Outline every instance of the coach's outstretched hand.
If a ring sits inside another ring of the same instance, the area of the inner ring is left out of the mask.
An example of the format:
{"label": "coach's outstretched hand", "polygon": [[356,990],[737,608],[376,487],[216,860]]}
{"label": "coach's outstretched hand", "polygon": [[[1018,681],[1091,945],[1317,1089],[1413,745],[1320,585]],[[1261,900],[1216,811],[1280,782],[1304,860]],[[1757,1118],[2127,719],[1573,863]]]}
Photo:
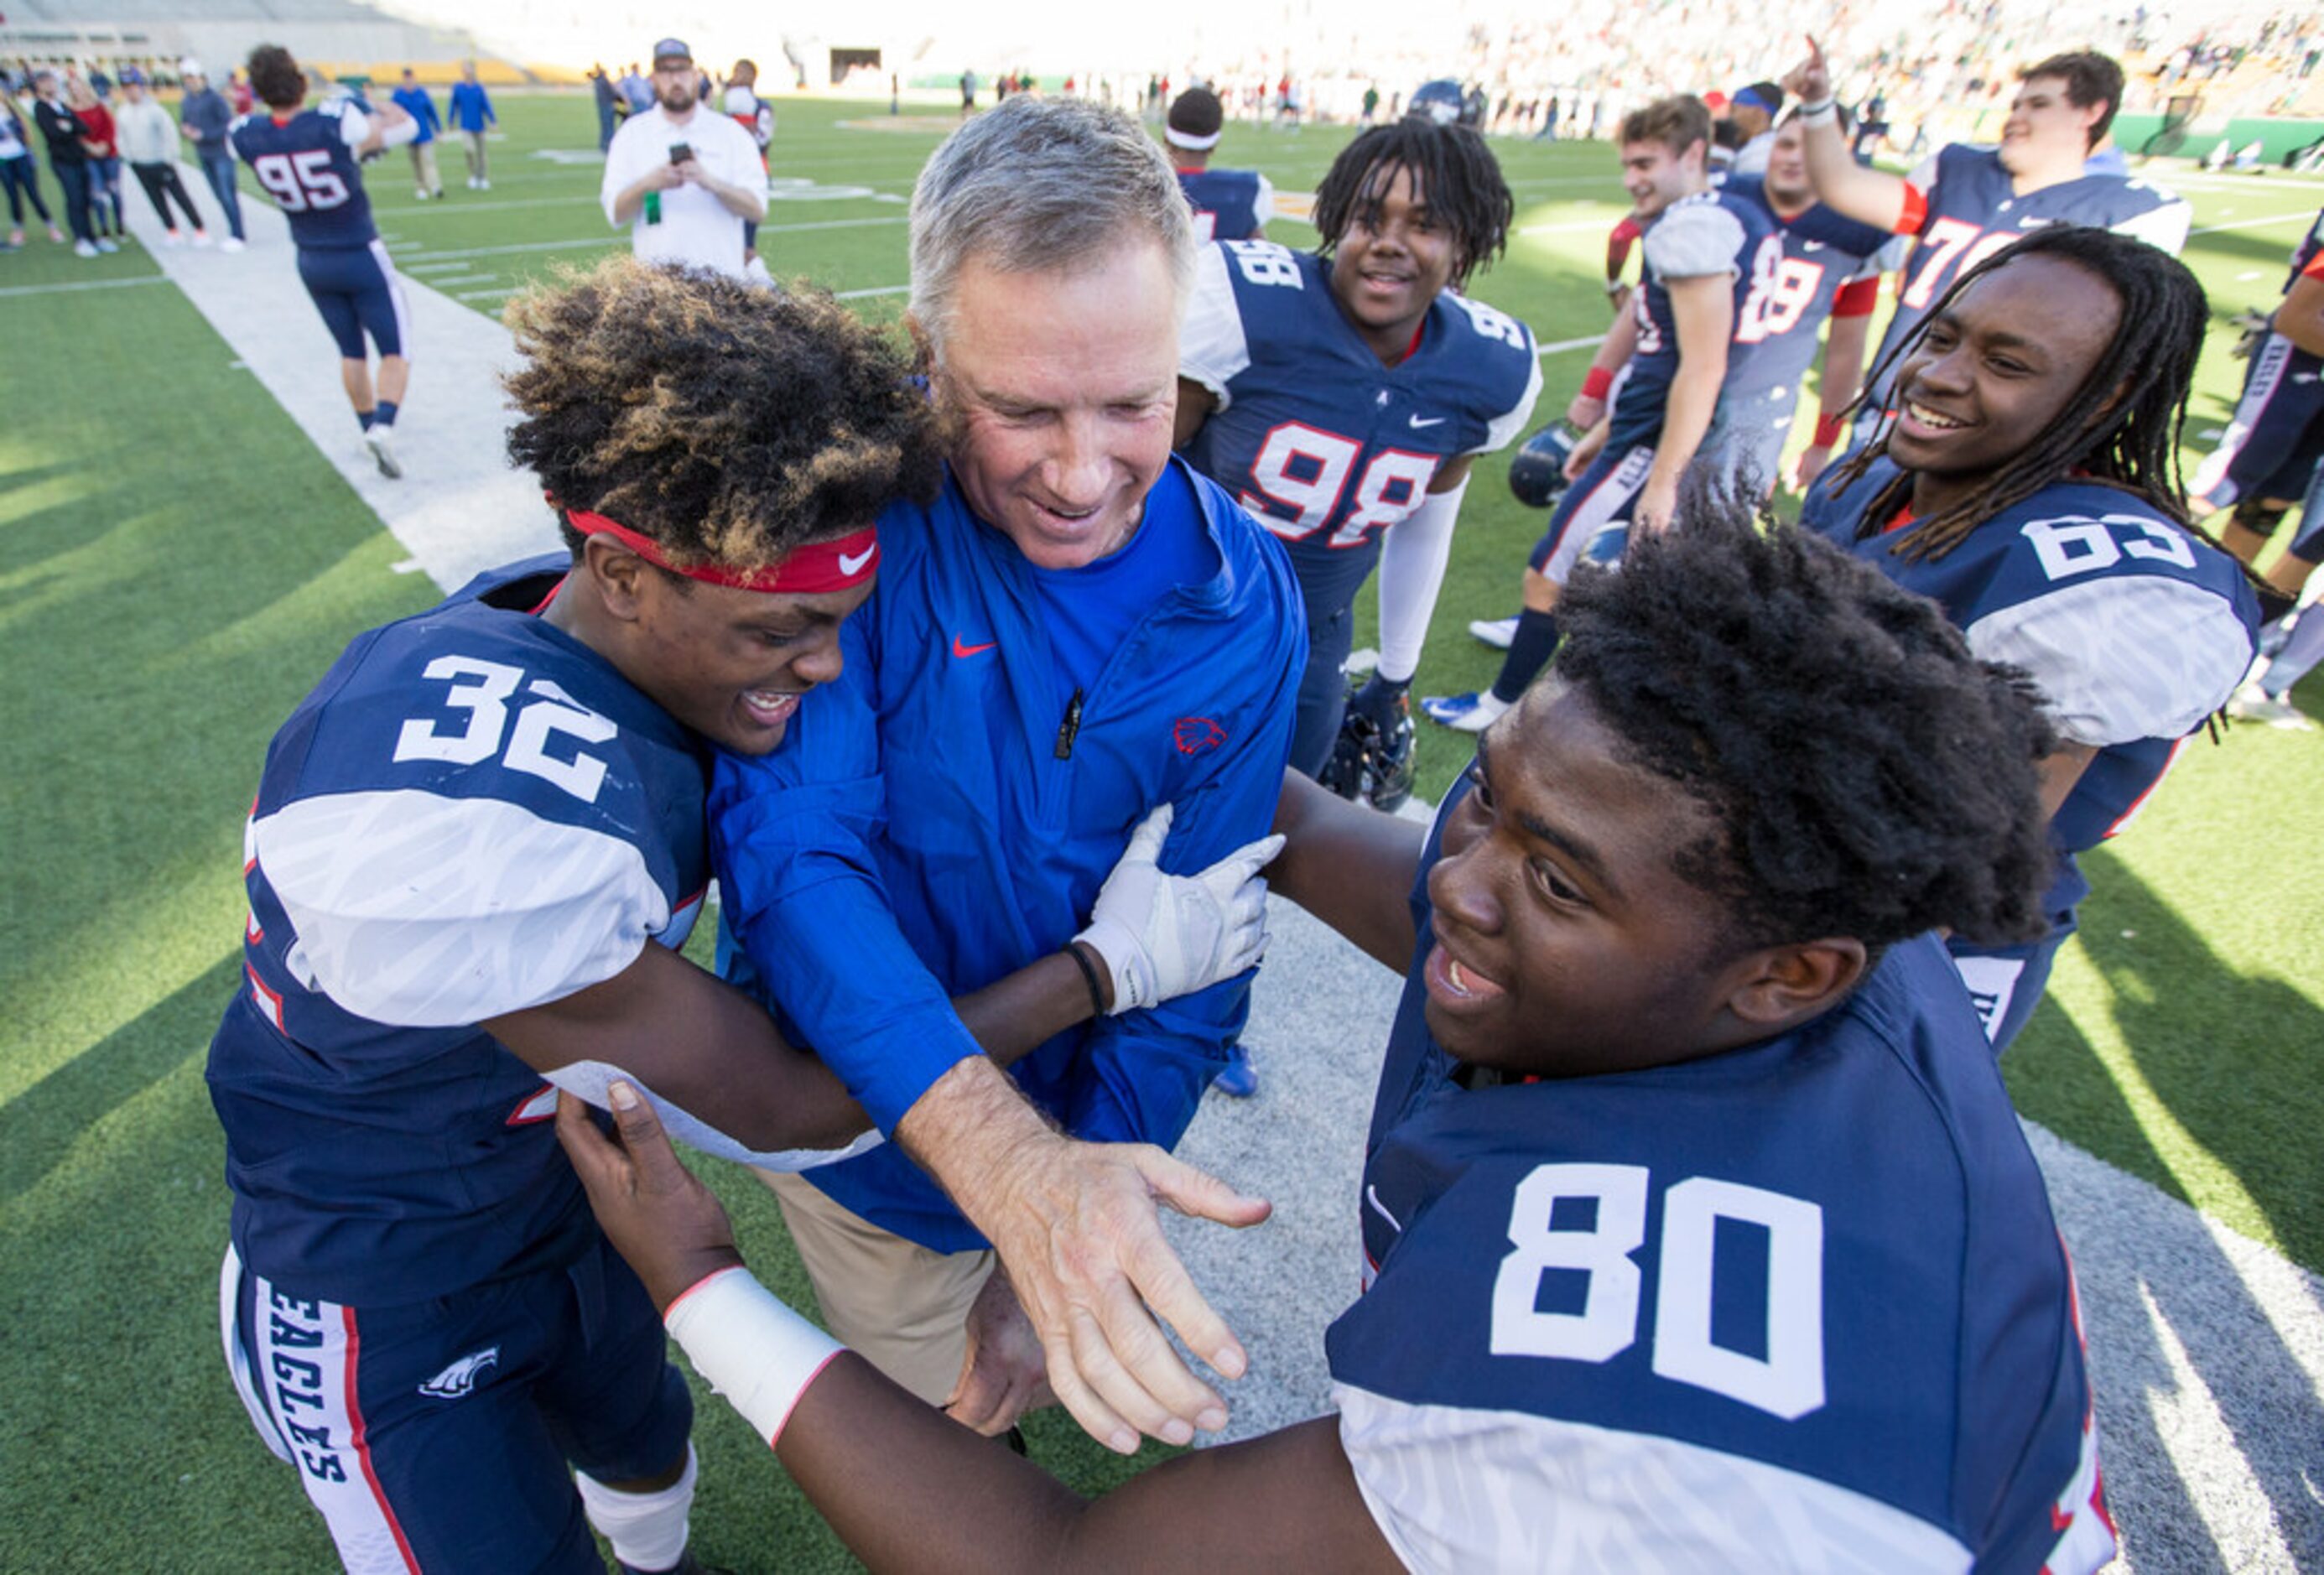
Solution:
{"label": "coach's outstretched hand", "polygon": [[658,1309],[666,1312],[671,1301],[714,1272],[742,1263],[724,1207],[679,1160],[652,1109],[628,1082],[615,1080],[607,1093],[621,1140],[618,1145],[601,1132],[591,1117],[591,1107],[570,1093],[558,1093],[555,1128],[607,1237],[640,1276]]}

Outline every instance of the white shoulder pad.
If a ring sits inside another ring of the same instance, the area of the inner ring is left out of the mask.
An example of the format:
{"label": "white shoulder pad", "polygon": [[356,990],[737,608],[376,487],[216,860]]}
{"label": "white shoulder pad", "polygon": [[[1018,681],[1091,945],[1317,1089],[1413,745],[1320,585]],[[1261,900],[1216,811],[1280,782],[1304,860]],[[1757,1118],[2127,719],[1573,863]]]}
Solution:
{"label": "white shoulder pad", "polygon": [[2182,252],[2190,233],[2192,212],[2190,203],[2158,188],[2153,194],[2161,199],[2154,207],[2110,226],[2113,232],[2138,238],[2175,257]]}
{"label": "white shoulder pad", "polygon": [[1543,384],[1540,358],[1535,355],[1526,383],[1517,401],[1513,406],[1489,423],[1485,440],[1471,453],[1487,453],[1499,450],[1514,441],[1528,424]]}
{"label": "white shoulder pad", "polygon": [[1479,1410],[1396,1401],[1342,1383],[1333,1386],[1342,1442],[1360,1491],[1387,1543],[1411,1570],[1517,1575],[1550,1569],[1658,1570],[1768,1569],[1967,1572],[1970,1552],[1941,1528],[1865,1495],[1771,1464],[1656,1435],[1630,1433],[1519,1412]]}
{"label": "white shoulder pad", "polygon": [[2225,701],[2249,665],[2254,642],[2231,606],[2218,594],[2166,575],[2090,578],[1997,610],[1971,624],[1964,633],[1974,654],[1985,660],[2007,662],[2024,669],[2036,681],[2061,732],[2075,742],[2101,748],[2146,738],[2181,738]]}
{"label": "white shoulder pad", "polygon": [[1737,273],[1742,266],[1738,257],[1747,238],[1740,220],[1718,203],[1704,201],[1685,203],[1675,207],[1647,231],[1643,241],[1646,262],[1658,278],[1668,280]]}
{"label": "white shoulder pad", "polygon": [[1180,337],[1180,376],[1202,384],[1216,397],[1220,410],[1232,403],[1228,383],[1250,365],[1250,356],[1222,244],[1214,243],[1200,247]]}
{"label": "white shoulder pad", "polygon": [[670,921],[670,908],[634,844],[600,832],[540,818],[519,806],[491,798],[454,798],[413,789],[330,795],[300,801],[252,823],[249,839],[265,879],[290,916],[314,985],[347,1010],[384,1024],[453,1027],[557,1000],[620,973]]}

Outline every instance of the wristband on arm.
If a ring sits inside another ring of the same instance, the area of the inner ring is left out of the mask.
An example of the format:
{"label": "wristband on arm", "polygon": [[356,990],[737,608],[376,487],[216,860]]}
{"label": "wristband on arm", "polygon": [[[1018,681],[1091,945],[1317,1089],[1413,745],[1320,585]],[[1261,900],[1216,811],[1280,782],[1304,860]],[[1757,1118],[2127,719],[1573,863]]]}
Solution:
{"label": "wristband on arm", "polygon": [[798,1400],[834,1358],[846,1349],[776,1298],[742,1265],[734,1265],[713,1273],[677,1297],[664,1315],[665,1325],[698,1372],[772,1448]]}
{"label": "wristband on arm", "polygon": [[1843,414],[1820,412],[1814,430],[1813,447],[1826,448],[1831,447],[1847,430],[1847,422]]}
{"label": "wristband on arm", "polygon": [[1593,364],[1586,372],[1581,392],[1583,397],[1602,401],[1607,395],[1613,382],[1613,373],[1608,368]]}

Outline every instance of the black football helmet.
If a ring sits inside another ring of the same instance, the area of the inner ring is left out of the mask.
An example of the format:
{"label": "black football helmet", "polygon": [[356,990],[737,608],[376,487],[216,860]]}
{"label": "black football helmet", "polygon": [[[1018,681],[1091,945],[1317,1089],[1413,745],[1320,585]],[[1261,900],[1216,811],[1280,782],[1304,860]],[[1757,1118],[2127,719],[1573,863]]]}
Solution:
{"label": "black football helmet", "polygon": [[1525,441],[1511,460],[1508,472],[1508,484],[1518,501],[1529,508],[1553,508],[1569,484],[1563,469],[1579,438],[1571,426],[1562,419],[1545,427]]}
{"label": "black football helmet", "polygon": [[[1412,796],[1415,783],[1415,732],[1407,696],[1398,692],[1383,727],[1381,718],[1351,704],[1345,713],[1333,754],[1318,779],[1323,786],[1344,798],[1367,804],[1383,812],[1394,812]],[[1352,703],[1360,686],[1351,683],[1350,699]]]}

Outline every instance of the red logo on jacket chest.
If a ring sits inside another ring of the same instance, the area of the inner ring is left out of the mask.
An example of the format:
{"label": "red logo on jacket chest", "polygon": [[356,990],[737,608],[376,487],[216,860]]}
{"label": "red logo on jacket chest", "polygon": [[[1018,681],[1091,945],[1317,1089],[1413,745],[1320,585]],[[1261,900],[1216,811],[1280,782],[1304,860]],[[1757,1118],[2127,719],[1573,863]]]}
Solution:
{"label": "red logo on jacket chest", "polygon": [[1172,729],[1173,743],[1179,753],[1193,755],[1221,747],[1226,741],[1226,732],[1219,723],[1208,717],[1189,716],[1177,719]]}

